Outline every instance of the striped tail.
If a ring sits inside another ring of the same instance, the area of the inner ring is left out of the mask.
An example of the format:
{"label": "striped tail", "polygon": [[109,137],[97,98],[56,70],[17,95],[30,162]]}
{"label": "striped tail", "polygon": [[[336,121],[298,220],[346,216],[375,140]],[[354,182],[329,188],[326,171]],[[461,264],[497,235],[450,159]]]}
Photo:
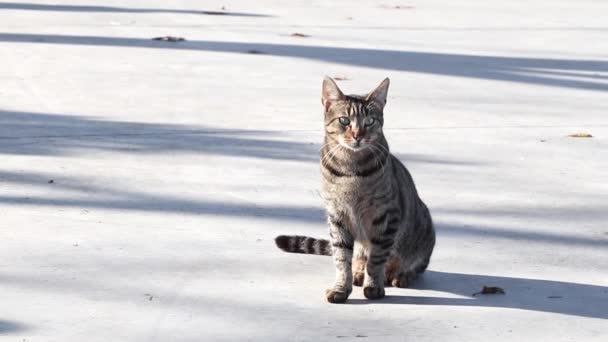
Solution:
{"label": "striped tail", "polygon": [[286,252],[293,253],[311,254],[320,255],[326,255],[331,256],[332,252],[329,240],[312,238],[312,237],[292,235],[293,236],[280,235],[275,238],[275,242],[278,248]]}

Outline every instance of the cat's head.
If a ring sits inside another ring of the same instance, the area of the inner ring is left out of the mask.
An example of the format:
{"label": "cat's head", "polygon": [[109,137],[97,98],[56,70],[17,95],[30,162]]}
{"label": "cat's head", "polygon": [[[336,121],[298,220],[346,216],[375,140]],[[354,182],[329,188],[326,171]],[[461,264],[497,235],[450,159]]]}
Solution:
{"label": "cat's head", "polygon": [[322,102],[325,112],[325,133],[328,138],[336,141],[341,145],[352,151],[358,151],[374,144],[374,142],[383,137],[382,129],[384,121],[383,116],[383,110],[386,103],[387,93],[390,82],[388,78],[384,79],[379,86],[366,95],[361,96],[353,95],[344,95],[337,85],[334,80],[329,77],[325,77],[323,81],[322,92]]}

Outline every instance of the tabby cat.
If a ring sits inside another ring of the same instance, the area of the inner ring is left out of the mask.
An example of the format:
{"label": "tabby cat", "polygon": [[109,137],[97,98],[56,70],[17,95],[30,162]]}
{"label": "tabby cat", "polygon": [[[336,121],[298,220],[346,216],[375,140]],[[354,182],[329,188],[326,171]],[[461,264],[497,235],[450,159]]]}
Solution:
{"label": "tabby cat", "polygon": [[418,195],[413,180],[404,165],[391,154],[382,130],[384,123],[383,109],[386,103],[389,79],[385,79],[375,90],[364,96],[344,95],[332,79],[325,76],[322,89],[322,102],[324,109],[325,143],[321,150],[322,194],[325,201],[331,241],[301,236],[278,236],[275,240],[278,247],[286,252],[328,255],[333,255],[336,268],[336,284],[325,292],[327,300],[332,303],[344,303],[352,291],[352,285],[363,286],[364,296],[369,299],[378,299],[385,296],[384,286],[406,287],[427,268],[435,243],[435,233],[429,211]]}

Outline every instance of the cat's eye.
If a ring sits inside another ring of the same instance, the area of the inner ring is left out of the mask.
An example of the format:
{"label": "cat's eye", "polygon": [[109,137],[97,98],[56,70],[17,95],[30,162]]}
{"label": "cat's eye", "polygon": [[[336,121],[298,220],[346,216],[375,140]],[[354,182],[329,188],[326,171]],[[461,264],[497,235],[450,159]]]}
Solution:
{"label": "cat's eye", "polygon": [[339,120],[340,124],[344,126],[348,126],[350,123],[350,119],[347,117],[340,117]]}
{"label": "cat's eye", "polygon": [[364,122],[365,126],[369,126],[373,125],[376,121],[376,119],[372,117],[366,117],[364,120]]}

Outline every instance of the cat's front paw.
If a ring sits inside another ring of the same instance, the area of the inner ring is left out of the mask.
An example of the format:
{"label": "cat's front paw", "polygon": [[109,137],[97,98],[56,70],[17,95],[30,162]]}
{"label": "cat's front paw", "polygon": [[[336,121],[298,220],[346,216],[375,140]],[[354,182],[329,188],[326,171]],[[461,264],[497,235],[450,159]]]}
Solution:
{"label": "cat's front paw", "polygon": [[384,297],[385,296],[385,292],[384,288],[378,287],[372,287],[368,286],[363,288],[364,296],[368,299],[374,300],[375,299],[380,299]]}
{"label": "cat's front paw", "polygon": [[326,292],[326,298],[329,303],[344,303],[347,299],[349,295],[350,294],[346,292],[333,289],[327,289]]}
{"label": "cat's front paw", "polygon": [[353,285],[358,287],[362,286],[364,282],[365,274],[362,272],[358,272],[353,274]]}

